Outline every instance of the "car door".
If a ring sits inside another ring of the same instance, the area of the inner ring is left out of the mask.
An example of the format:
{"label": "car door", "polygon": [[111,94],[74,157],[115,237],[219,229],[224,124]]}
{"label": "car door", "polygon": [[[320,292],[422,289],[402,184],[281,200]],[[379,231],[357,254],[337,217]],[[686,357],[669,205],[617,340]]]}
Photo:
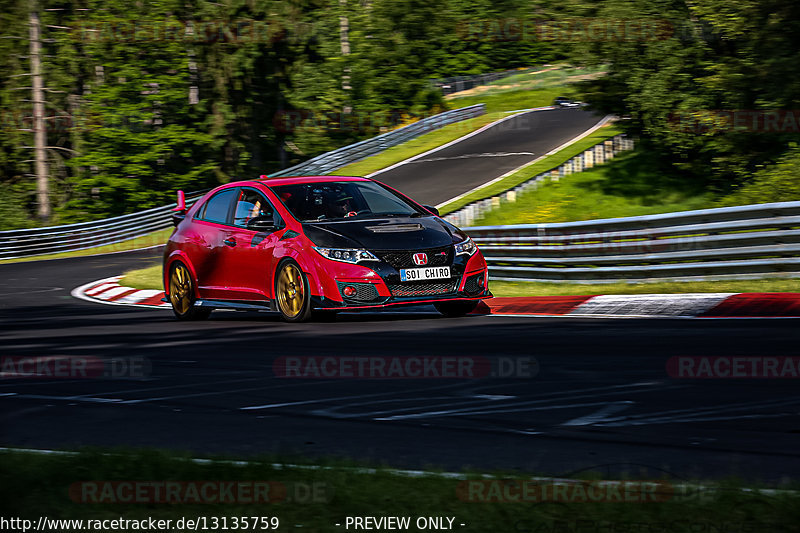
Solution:
{"label": "car door", "polygon": [[224,242],[228,237],[231,227],[232,208],[238,192],[236,187],[221,190],[208,199],[195,215],[192,221],[191,230],[192,234],[185,244],[185,250],[189,256],[197,276],[199,295],[201,299],[216,299],[226,297],[226,277],[222,263],[226,246]]}
{"label": "car door", "polygon": [[[275,266],[274,248],[284,231],[285,225],[272,204],[262,192],[250,187],[240,187],[232,211],[232,224],[226,231],[225,248],[222,252],[221,264],[226,274],[226,298],[238,300],[266,300],[270,295],[269,281]],[[252,227],[253,223],[260,223],[261,228]]]}

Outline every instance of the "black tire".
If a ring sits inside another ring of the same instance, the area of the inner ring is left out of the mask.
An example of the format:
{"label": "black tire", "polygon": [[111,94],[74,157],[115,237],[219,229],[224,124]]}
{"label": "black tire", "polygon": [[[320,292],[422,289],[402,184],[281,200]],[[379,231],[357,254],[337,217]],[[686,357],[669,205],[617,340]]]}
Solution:
{"label": "black tire", "polygon": [[180,261],[176,261],[171,265],[168,285],[169,300],[175,317],[180,320],[202,320],[206,319],[210,316],[211,310],[206,308],[195,307],[196,297],[196,292],[195,283],[188,268],[185,264]]}
{"label": "black tire", "polygon": [[308,320],[312,315],[309,285],[307,277],[296,261],[289,259],[282,260],[276,270],[274,280],[274,291],[276,307],[284,321],[291,322],[303,322]]}
{"label": "black tire", "polygon": [[475,310],[479,303],[479,301],[452,301],[450,302],[442,302],[434,304],[435,308],[443,315],[447,317],[459,317],[464,316]]}

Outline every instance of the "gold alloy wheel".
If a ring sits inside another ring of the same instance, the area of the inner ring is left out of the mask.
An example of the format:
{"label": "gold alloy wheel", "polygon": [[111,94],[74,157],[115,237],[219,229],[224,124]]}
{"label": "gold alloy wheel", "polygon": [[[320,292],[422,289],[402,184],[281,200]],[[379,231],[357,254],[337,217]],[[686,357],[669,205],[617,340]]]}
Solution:
{"label": "gold alloy wheel", "polygon": [[185,314],[191,309],[193,296],[193,289],[191,277],[187,268],[182,264],[177,264],[173,269],[170,278],[170,293],[169,298],[175,312],[181,315]]}
{"label": "gold alloy wheel", "polygon": [[276,290],[277,302],[281,312],[288,318],[294,318],[299,315],[303,307],[305,300],[305,288],[302,273],[294,263],[286,263],[281,270],[278,277]]}

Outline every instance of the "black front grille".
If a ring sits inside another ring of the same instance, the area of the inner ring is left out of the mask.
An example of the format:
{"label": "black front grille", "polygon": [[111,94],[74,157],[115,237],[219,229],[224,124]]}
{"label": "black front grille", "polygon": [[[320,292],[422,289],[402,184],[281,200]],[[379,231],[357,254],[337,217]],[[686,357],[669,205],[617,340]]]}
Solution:
{"label": "black front grille", "polygon": [[431,249],[394,251],[396,250],[384,251],[373,251],[376,255],[396,269],[403,268],[412,268],[422,266],[414,264],[413,255],[416,253],[426,253],[429,261],[424,266],[442,266],[451,264],[452,252],[452,246]]}
{"label": "black front grille", "polygon": [[455,292],[455,281],[450,280],[439,282],[429,282],[406,284],[389,284],[388,287],[394,297],[408,297],[446,294]]}
{"label": "black front grille", "polygon": [[[338,287],[342,296],[345,301],[354,302],[372,302],[381,299],[381,298],[375,285],[370,283],[347,283],[337,282]],[[352,286],[357,292],[352,296],[345,296],[343,290],[345,286]]]}

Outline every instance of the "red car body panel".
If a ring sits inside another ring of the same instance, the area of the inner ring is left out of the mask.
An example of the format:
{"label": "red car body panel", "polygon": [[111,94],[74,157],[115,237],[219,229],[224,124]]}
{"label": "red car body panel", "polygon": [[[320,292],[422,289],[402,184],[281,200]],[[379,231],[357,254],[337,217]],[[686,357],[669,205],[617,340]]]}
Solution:
{"label": "red car body panel", "polygon": [[[312,248],[316,244],[305,234],[303,224],[295,218],[271,187],[304,183],[323,183],[347,181],[374,181],[366,178],[331,176],[309,176],[242,181],[221,186],[207,193],[190,208],[169,239],[164,257],[164,290],[169,291],[169,274],[172,264],[178,260],[187,265],[195,281],[196,298],[200,300],[254,302],[271,302],[274,298],[274,276],[280,262],[287,258],[295,260],[307,277],[311,294],[320,306],[344,309],[360,309],[455,300],[475,300],[489,297],[487,265],[479,249],[470,257],[456,286],[458,291],[464,291],[467,278],[482,273],[484,291],[477,295],[452,294],[414,298],[394,298],[386,281],[370,262],[352,264],[328,259]],[[242,227],[202,220],[196,215],[211,198],[222,190],[239,188],[254,189],[266,197],[285,224],[282,228],[267,234]],[[383,301],[373,304],[360,304],[345,302],[338,283],[367,283],[373,285]],[[390,187],[380,184],[406,200],[422,212],[429,212],[426,208]]]}

